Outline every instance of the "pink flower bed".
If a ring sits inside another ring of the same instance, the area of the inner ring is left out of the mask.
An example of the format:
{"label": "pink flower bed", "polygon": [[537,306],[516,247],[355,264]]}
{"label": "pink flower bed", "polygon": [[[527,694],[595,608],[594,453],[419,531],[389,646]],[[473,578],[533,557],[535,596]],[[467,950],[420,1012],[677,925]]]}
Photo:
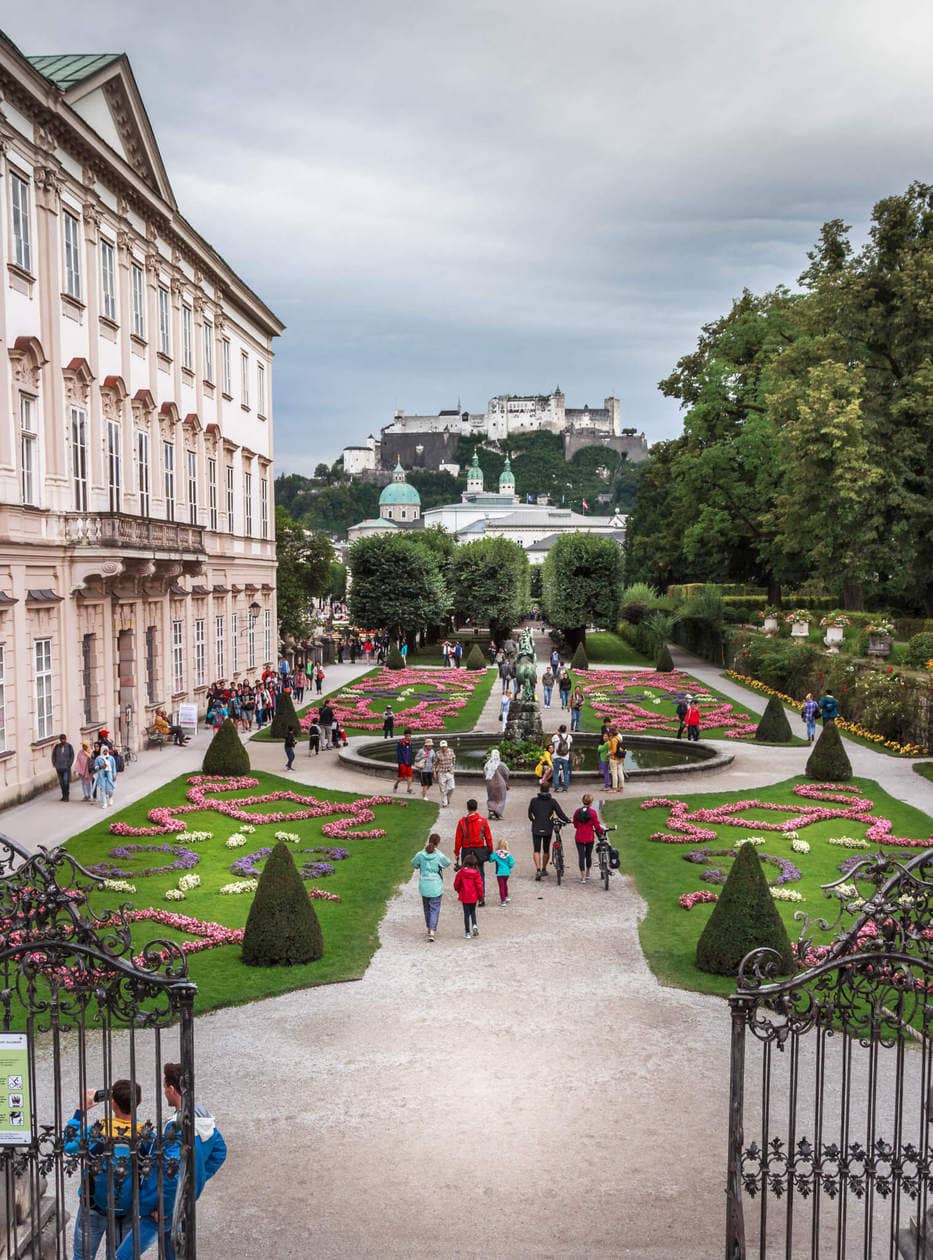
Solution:
{"label": "pink flower bed", "polygon": [[[382,669],[378,674],[343,689],[330,699],[330,703],[341,726],[370,731],[382,731],[383,715],[387,703],[392,706],[396,728],[401,732],[406,726],[415,731],[433,732],[445,730],[445,721],[465,706],[476,687],[486,677],[486,671],[448,670],[411,667],[401,670]],[[428,688],[435,694],[419,698],[413,697],[407,707],[396,708],[397,702],[375,693],[402,690],[409,687]],[[315,713],[313,709],[299,720],[301,728],[307,732]]]}
{"label": "pink flower bed", "polygon": [[[379,838],[385,835],[385,830],[380,828],[363,829],[361,824],[375,821],[374,806],[385,804],[406,805],[390,796],[371,796],[348,802],[322,801],[311,795],[304,795],[288,790],[239,798],[233,801],[213,799],[219,793],[239,791],[258,786],[258,779],[249,776],[233,777],[215,777],[196,775],[188,778],[187,805],[155,807],[147,815],[153,826],[136,827],[124,822],[113,822],[108,829],[114,835],[139,836],[177,834],[186,831],[187,824],[180,815],[207,810],[213,810],[236,821],[257,824],[286,822],[309,818],[338,817],[322,826],[322,835],[336,839]],[[280,801],[290,801],[304,807],[294,811],[273,810],[261,813],[249,812],[247,806],[262,805]]]}
{"label": "pink flower bed", "polygon": [[[644,706],[636,701],[624,699],[624,692],[635,692],[646,687],[666,692],[671,700],[688,692],[695,694],[705,689],[683,671],[659,672],[650,670],[636,671],[613,671],[601,670],[580,684],[595,713],[616,723],[624,731],[676,734],[679,724],[675,717]],[[701,714],[701,729],[722,728],[726,738],[741,739],[755,734],[758,721],[752,721],[748,713],[737,711],[731,703],[717,700],[698,701]],[[619,692],[619,700],[602,693]]]}
{"label": "pink flower bed", "polygon": [[[750,799],[722,805],[711,809],[690,810],[685,801],[662,797],[646,799],[641,805],[641,809],[666,808],[670,811],[666,823],[668,831],[654,833],[650,839],[663,843],[683,844],[717,839],[717,834],[710,826],[730,826],[759,831],[787,832],[800,830],[814,823],[832,820],[847,820],[867,824],[866,839],[873,843],[901,848],[933,848],[933,837],[918,840],[893,835],[893,826],[890,820],[873,815],[873,801],[857,794],[862,790],[850,784],[799,784],[792,789],[794,794],[805,799],[838,802],[843,808],[785,805]],[[752,809],[793,815],[781,822],[762,821],[741,816],[743,812]]]}
{"label": "pink flower bed", "polygon": [[718,894],[709,890],[700,890],[683,894],[678,899],[678,905],[685,910],[690,910],[697,904],[713,903],[718,902],[719,896]]}
{"label": "pink flower bed", "polygon": [[[194,954],[225,945],[243,943],[243,929],[229,928],[216,922],[199,920],[193,917],[150,907],[141,909],[124,911],[123,916],[127,922],[151,921],[188,934],[197,939],[180,942],[179,947],[184,954]],[[142,954],[133,959],[135,966],[151,970],[152,956],[147,960]],[[104,925],[109,926],[120,926],[121,918],[113,915]],[[170,950],[160,951],[159,957],[163,962],[170,957]]]}

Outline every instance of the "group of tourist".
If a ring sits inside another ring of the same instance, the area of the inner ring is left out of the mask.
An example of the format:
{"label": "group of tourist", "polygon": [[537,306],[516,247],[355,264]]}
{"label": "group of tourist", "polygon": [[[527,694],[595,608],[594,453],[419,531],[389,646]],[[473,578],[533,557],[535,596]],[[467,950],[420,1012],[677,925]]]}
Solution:
{"label": "group of tourist", "polygon": [[70,789],[73,777],[81,784],[83,801],[98,804],[103,809],[112,807],[118,774],[124,770],[124,757],[116,748],[107,729],[101,728],[94,743],[83,741],[77,755],[65,732],[61,733],[52,748],[51,761],[58,778],[62,801],[70,801]]}

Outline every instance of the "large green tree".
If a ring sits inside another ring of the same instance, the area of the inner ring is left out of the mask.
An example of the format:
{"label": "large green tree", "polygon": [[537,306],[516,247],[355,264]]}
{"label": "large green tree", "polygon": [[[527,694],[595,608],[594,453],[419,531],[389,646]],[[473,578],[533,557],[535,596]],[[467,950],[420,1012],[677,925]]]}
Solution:
{"label": "large green tree", "polygon": [[334,559],[333,547],[328,537],[323,533],[307,534],[305,530],[294,522],[283,507],[276,506],[276,543],[277,565],[276,589],[280,629],[282,634],[302,638],[309,634],[311,627],[310,606],[312,599],[328,594],[331,565]]}
{"label": "large green tree", "polygon": [[527,556],[521,546],[512,540],[492,537],[478,540],[457,548],[453,560],[451,583],[453,592],[455,614],[459,620],[468,619],[474,624],[488,625],[493,639],[500,642],[509,636],[514,626],[528,612],[530,601],[530,568]]}
{"label": "large green tree", "polygon": [[355,625],[368,628],[385,627],[394,638],[408,638],[419,630],[444,623],[450,611],[451,599],[437,559],[429,548],[413,544],[410,538],[396,534],[382,534],[358,540],[349,550],[349,566],[352,579],[349,598],[350,616]]}
{"label": "large green tree", "polygon": [[573,533],[560,536],[549,551],[543,566],[542,587],[544,608],[551,623],[563,632],[572,647],[585,640],[586,628],[590,624],[614,629],[619,617],[623,582],[623,557],[621,549],[612,538],[586,533]]}

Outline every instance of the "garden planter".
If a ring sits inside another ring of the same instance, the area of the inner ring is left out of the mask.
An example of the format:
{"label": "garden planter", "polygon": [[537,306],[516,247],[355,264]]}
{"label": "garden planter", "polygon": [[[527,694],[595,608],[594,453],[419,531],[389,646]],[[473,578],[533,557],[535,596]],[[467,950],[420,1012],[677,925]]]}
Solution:
{"label": "garden planter", "polygon": [[803,640],[807,639],[809,635],[809,622],[805,621],[796,621],[791,624],[791,638]]}
{"label": "garden planter", "polygon": [[826,628],[824,642],[831,653],[838,653],[839,647],[843,642],[844,638],[844,628],[841,626],[835,626],[831,625]]}
{"label": "garden planter", "polygon": [[891,651],[892,645],[892,637],[886,634],[880,634],[870,633],[868,641],[868,655],[882,659],[887,658]]}
{"label": "garden planter", "polygon": [[776,635],[778,631],[778,621],[776,617],[765,617],[764,619],[763,626],[764,632],[772,636]]}

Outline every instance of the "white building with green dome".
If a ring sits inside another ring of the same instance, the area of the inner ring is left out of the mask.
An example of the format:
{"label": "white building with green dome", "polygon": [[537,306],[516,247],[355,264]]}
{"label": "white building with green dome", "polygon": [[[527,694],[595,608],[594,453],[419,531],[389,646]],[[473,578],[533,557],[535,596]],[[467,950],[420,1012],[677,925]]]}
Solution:
{"label": "white building with green dome", "polygon": [[398,460],[392,476],[392,481],[382,490],[379,501],[380,518],[395,522],[411,522],[421,519],[421,505],[420,494],[414,486],[408,484],[404,468]]}

